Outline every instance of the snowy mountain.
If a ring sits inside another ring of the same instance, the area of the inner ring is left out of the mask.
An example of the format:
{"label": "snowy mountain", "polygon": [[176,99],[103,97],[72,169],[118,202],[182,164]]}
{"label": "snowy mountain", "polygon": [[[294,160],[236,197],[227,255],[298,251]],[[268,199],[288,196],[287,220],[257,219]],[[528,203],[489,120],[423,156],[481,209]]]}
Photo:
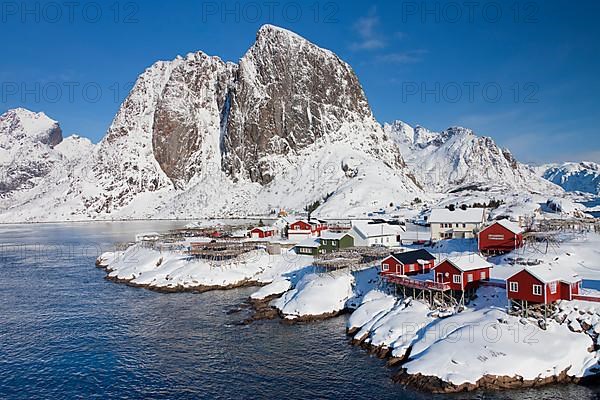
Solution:
{"label": "snowy mountain", "polygon": [[63,140],[61,128],[57,122],[51,119],[43,113],[36,113],[20,108],[11,110],[0,116],[0,196],[3,202],[8,202],[32,192],[39,186],[43,184],[48,177],[67,172],[64,168],[90,149],[91,144],[89,140],[73,136]]}
{"label": "snowy mountain", "polygon": [[569,162],[559,165],[551,165],[543,166],[538,169],[542,177],[560,186],[568,192],[573,192],[578,191],[600,195],[600,164],[589,162],[582,162],[578,163]]}
{"label": "snowy mountain", "polygon": [[398,146],[417,179],[422,182],[428,191],[439,192],[449,192],[466,190],[481,191],[502,191],[508,189],[515,191],[550,194],[561,192],[560,188],[536,175],[532,168],[517,161],[509,150],[500,148],[491,138],[478,136],[470,129],[459,127],[452,127],[440,133],[433,132],[419,126],[414,128],[401,121],[397,121],[391,124],[384,124],[384,130]]}
{"label": "snowy mountain", "polygon": [[[127,218],[196,218],[210,216],[261,214],[280,208],[300,210],[317,199],[324,203],[320,210],[323,215],[336,216],[357,215],[391,203],[409,201],[423,190],[406,168],[399,150],[375,121],[361,86],[351,68],[334,54],[311,43],[290,31],[267,25],[259,30],[255,43],[236,65],[199,52],[154,64],[141,75],[119,110],[106,135],[99,144],[81,152],[91,151],[82,161],[69,163],[66,174],[50,174],[32,191],[2,204],[0,216],[1,221]],[[45,144],[52,153],[56,140]],[[12,128],[2,133],[3,137],[15,134]]]}

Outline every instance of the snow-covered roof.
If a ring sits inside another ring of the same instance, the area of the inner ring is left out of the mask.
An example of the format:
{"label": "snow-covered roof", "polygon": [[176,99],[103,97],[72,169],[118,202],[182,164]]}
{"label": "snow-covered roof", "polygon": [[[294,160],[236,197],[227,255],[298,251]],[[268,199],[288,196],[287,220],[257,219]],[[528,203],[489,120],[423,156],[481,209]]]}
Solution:
{"label": "snow-covered roof", "polygon": [[558,281],[569,283],[576,283],[582,280],[578,275],[569,270],[562,268],[559,265],[555,266],[548,264],[544,264],[537,266],[524,268],[524,269],[515,273],[508,278],[509,279],[516,275],[524,270],[526,271],[539,280],[544,283],[548,283]]}
{"label": "snow-covered roof", "polygon": [[352,223],[353,229],[365,238],[371,237],[388,236],[396,235],[405,232],[400,225],[393,225],[385,223],[370,224],[366,221],[353,221]]}
{"label": "snow-covered roof", "polygon": [[482,223],[484,220],[485,212],[485,208],[468,208],[464,210],[457,207],[454,211],[452,211],[446,208],[442,208],[438,209],[433,209],[428,220],[431,223]]}
{"label": "snow-covered roof", "polygon": [[320,237],[321,239],[332,240],[340,240],[345,236],[349,234],[344,232],[338,233],[340,232],[333,232],[325,231],[323,232],[322,232]]}
{"label": "snow-covered roof", "polygon": [[520,227],[518,223],[511,221],[507,219],[502,219],[494,222],[494,224],[498,224],[502,226],[510,231],[515,234],[518,234],[523,233],[523,229]]}
{"label": "snow-covered roof", "polygon": [[298,247],[304,247],[317,248],[321,245],[320,244],[317,239],[313,238],[307,238],[295,245]]}
{"label": "snow-covered roof", "polygon": [[261,226],[251,229],[254,230],[260,230],[264,232],[273,231],[274,229],[273,227],[269,226]]}
{"label": "snow-covered roof", "polygon": [[160,234],[157,232],[146,232],[144,233],[140,233],[136,234],[136,241],[151,240],[156,239],[160,237]]}
{"label": "snow-covered roof", "polygon": [[461,271],[465,272],[468,271],[484,268],[490,268],[494,266],[478,254],[474,253],[470,253],[459,256],[446,258],[442,263],[445,261],[449,262]]}

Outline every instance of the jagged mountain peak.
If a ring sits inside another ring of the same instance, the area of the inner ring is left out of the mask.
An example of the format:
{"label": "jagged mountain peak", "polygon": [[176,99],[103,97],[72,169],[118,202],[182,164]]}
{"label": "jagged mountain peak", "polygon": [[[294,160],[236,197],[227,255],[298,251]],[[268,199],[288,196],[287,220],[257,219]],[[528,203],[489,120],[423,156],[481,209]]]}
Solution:
{"label": "jagged mountain peak", "polygon": [[[446,192],[466,188],[478,190],[514,189],[537,192],[558,193],[560,188],[538,177],[531,168],[518,162],[509,150],[500,148],[491,137],[479,136],[471,129],[458,126],[451,127],[439,133],[433,132],[423,129],[421,134],[417,135],[418,130],[403,124],[388,124],[387,129],[390,135],[405,137],[407,132],[413,135],[412,140],[396,140],[409,166],[413,169],[414,174],[432,191]],[[398,132],[393,132],[394,127],[402,129]]]}
{"label": "jagged mountain peak", "polygon": [[[363,90],[352,68],[332,53],[287,30],[268,25],[259,30],[256,41],[236,64],[199,51],[176,57],[171,61],[157,61],[141,74],[113,120],[104,138],[95,147],[71,138],[56,153],[72,154],[71,145],[91,154],[66,177],[54,174],[61,184],[47,185],[42,196],[41,189],[5,205],[24,220],[30,217],[29,206],[34,202],[38,208],[49,197],[56,208],[51,214],[40,218],[49,219],[73,215],[83,218],[175,217],[241,215],[264,213],[276,208],[303,209],[307,204],[326,199],[325,210],[332,215],[342,215],[348,209],[385,207],[394,202],[414,199],[415,194],[425,197],[418,183],[406,172],[400,152],[387,137],[374,118]],[[373,188],[390,187],[383,193]]]}
{"label": "jagged mountain peak", "polygon": [[223,163],[224,170],[235,179],[246,179],[263,184],[268,184],[273,180],[277,171],[290,165],[290,156],[298,156],[301,152],[318,143],[325,144],[332,141],[344,141],[373,154],[387,157],[386,162],[395,167],[401,167],[403,162],[399,154],[381,149],[384,138],[381,128],[375,121],[363,90],[353,70],[333,53],[317,46],[297,35],[286,30],[267,25],[259,30],[256,42],[240,60],[223,143],[224,156]]}
{"label": "jagged mountain peak", "polygon": [[62,141],[62,131],[57,121],[50,118],[43,112],[34,112],[24,108],[18,108],[9,110],[0,116],[0,136],[4,138],[3,143],[4,147],[12,146],[11,141],[28,140],[39,142],[53,147]]}

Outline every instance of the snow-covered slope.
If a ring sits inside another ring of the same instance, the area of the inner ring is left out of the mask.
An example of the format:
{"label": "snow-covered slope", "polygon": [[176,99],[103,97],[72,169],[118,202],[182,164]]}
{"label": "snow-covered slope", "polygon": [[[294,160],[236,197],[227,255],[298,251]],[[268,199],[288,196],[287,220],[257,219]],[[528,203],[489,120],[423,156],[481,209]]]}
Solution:
{"label": "snow-covered slope", "polygon": [[578,163],[568,162],[560,165],[552,165],[538,168],[542,177],[560,186],[567,191],[572,192],[578,191],[600,195],[600,164],[589,162],[582,162]]}
{"label": "snow-covered slope", "polygon": [[262,214],[281,207],[300,210],[313,201],[328,199],[319,211],[328,217],[363,213],[392,202],[399,203],[424,195],[419,185],[406,168],[399,150],[375,121],[361,86],[351,68],[334,54],[311,43],[292,32],[266,24],[258,31],[256,42],[236,65],[198,52],[166,62],[157,62],[141,75],[113,121],[104,139],[91,149],[91,155],[71,168],[68,178],[56,177],[59,182],[49,182],[33,196],[16,199],[4,205],[11,213],[0,213],[0,221],[127,218],[195,218],[211,216]]}
{"label": "snow-covered slope", "polygon": [[37,113],[20,108],[11,110],[0,116],[0,186],[1,208],[39,196],[40,192],[47,189],[61,179],[68,178],[71,166],[79,161],[81,157],[91,150],[93,146],[89,140],[76,136],[71,136],[63,140],[61,128],[57,122],[51,119],[43,113]]}
{"label": "snow-covered slope", "polygon": [[11,110],[0,116],[0,193],[3,197],[10,196],[13,192],[30,189],[36,186],[39,180],[50,172],[56,162],[60,162],[60,156],[53,151],[53,147],[59,144],[62,140],[62,133],[58,123],[42,113],[36,113],[20,108]]}
{"label": "snow-covered slope", "polygon": [[391,124],[384,125],[384,130],[397,144],[416,177],[429,191],[444,192],[463,190],[501,191],[506,189],[539,193],[560,193],[561,188],[537,176],[532,168],[517,161],[509,150],[500,148],[491,138],[478,136],[470,129],[459,127],[452,127],[438,134],[418,126],[413,128],[399,120]]}

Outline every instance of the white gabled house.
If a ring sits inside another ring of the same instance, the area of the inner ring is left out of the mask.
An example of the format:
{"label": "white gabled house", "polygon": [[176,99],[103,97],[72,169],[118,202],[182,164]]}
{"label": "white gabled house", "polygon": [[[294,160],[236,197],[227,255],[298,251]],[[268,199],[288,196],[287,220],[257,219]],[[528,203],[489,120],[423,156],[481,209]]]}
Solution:
{"label": "white gabled house", "polygon": [[476,237],[477,233],[482,227],[486,219],[486,210],[483,208],[468,208],[464,209],[458,208],[451,210],[447,208],[442,208],[438,209],[433,209],[428,219],[430,226],[432,240],[455,239],[471,239]]}
{"label": "white gabled house", "polygon": [[401,235],[404,231],[403,227],[399,225],[395,225],[383,222],[379,223],[375,223],[370,221],[353,221],[351,230],[349,232],[350,235],[354,237],[354,245],[360,247],[365,247],[377,245],[389,247],[395,247],[401,245]]}

